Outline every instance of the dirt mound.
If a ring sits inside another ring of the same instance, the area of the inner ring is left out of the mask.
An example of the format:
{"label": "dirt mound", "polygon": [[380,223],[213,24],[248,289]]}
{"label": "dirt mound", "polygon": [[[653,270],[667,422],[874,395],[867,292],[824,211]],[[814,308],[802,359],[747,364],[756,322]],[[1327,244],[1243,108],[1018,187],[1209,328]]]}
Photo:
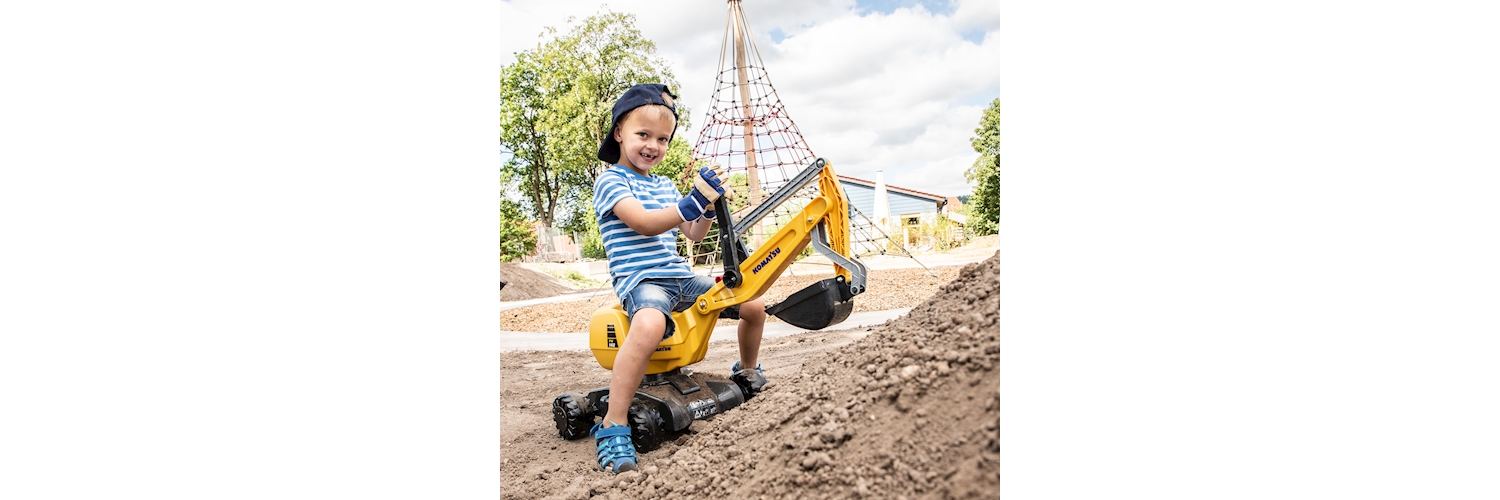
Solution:
{"label": "dirt mound", "polygon": [[[998,498],[999,418],[998,256],[964,267],[957,278],[906,315],[844,345],[811,358],[796,375],[777,380],[773,366],[766,372],[772,384],[761,396],[730,412],[696,423],[675,444],[641,456],[642,470],[618,475],[589,470],[585,464],[540,465],[541,473],[520,479],[551,483],[551,487],[527,484],[519,491],[506,489],[507,497],[524,498],[893,498]],[[592,450],[592,442],[586,439],[576,445]]]}
{"label": "dirt mound", "polygon": [[573,289],[559,280],[547,274],[531,270],[515,264],[500,263],[500,280],[508,282],[500,291],[501,301],[516,301],[550,297],[573,291]]}

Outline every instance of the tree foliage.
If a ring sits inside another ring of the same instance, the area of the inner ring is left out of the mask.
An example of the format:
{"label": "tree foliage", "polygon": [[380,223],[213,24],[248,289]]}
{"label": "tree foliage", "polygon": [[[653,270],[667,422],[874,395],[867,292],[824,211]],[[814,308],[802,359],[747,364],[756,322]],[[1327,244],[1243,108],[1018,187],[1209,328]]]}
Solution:
{"label": "tree foliage", "polygon": [[[516,62],[502,68],[500,83],[501,110],[500,117],[502,149],[511,156],[502,166],[503,177],[516,182],[532,216],[552,227],[562,211],[570,226],[580,226],[579,217],[591,217],[592,184],[605,166],[595,158],[599,144],[608,132],[614,100],[628,88],[639,83],[663,83],[674,89],[679,87],[665,61],[656,55],[655,43],[643,37],[635,25],[635,15],[604,10],[577,23],[570,17],[567,33],[548,27],[542,36],[551,38],[533,49],[516,54]],[[688,109],[679,104],[679,126],[686,130]]]}
{"label": "tree foliage", "polygon": [[500,80],[501,97],[500,116],[501,127],[500,140],[503,150],[510,155],[501,167],[502,182],[517,185],[533,216],[550,225],[557,207],[567,187],[577,182],[578,176],[576,169],[567,169],[565,163],[554,161],[552,154],[556,149],[557,139],[546,124],[545,109],[540,105],[549,98],[543,82],[551,69],[548,61],[534,52],[517,53],[517,62],[502,68]]}
{"label": "tree foliage", "polygon": [[730,175],[726,182],[729,187],[728,190],[739,194],[730,198],[728,204],[732,212],[741,210],[749,206],[749,199],[748,176],[743,172],[738,172]]}
{"label": "tree foliage", "polygon": [[970,145],[981,155],[964,174],[966,179],[974,185],[974,191],[965,206],[970,225],[978,235],[995,234],[998,230],[1000,186],[1000,100],[995,98],[984,112]]}
{"label": "tree foliage", "polygon": [[518,204],[502,197],[500,205],[500,221],[499,225],[500,239],[500,261],[513,261],[534,253],[537,242],[537,238],[526,215]]}

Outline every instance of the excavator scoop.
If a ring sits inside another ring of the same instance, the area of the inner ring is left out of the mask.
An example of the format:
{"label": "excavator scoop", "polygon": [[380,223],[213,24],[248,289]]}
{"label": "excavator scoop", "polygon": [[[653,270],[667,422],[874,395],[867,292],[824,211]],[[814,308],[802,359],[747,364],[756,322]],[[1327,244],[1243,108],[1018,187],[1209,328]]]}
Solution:
{"label": "excavator scoop", "polygon": [[766,308],[766,312],[792,325],[809,330],[819,330],[841,322],[849,316],[853,307],[852,294],[848,284],[837,278],[831,278],[822,280],[796,292],[780,303]]}

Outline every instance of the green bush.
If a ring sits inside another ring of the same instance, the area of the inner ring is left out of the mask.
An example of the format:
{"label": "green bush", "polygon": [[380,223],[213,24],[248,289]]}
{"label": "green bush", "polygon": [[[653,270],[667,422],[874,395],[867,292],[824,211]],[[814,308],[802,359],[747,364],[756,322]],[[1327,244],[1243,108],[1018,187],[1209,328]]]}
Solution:
{"label": "green bush", "polygon": [[931,220],[922,222],[919,226],[920,237],[924,244],[940,251],[944,251],[962,245],[961,236],[956,236],[958,225],[950,220],[945,216],[940,215]]}
{"label": "green bush", "polygon": [[[944,251],[962,245],[963,241],[962,235],[958,234],[958,224],[950,220],[945,216],[940,214],[930,219],[925,218],[914,227],[909,230],[903,230],[903,226],[893,226],[890,233],[890,238],[885,243],[887,253],[901,254],[919,247],[923,247],[939,251]],[[913,241],[905,241],[908,234]]]}
{"label": "green bush", "polygon": [[607,255],[602,243],[602,239],[596,226],[584,234],[580,250],[582,257],[592,259],[606,259]]}
{"label": "green bush", "polygon": [[574,227],[569,230],[581,235],[581,241],[577,242],[579,244],[581,257],[587,259],[606,259],[607,257],[602,241],[602,237],[597,225],[597,221],[591,214],[585,215],[579,215],[574,220]]}
{"label": "green bush", "polygon": [[964,212],[968,219],[970,228],[976,236],[995,234],[998,232],[998,222],[1000,210],[1000,101],[995,99],[984,113],[979,127],[975,129],[975,137],[970,140],[974,150],[981,155],[964,174],[974,189],[971,197],[964,202]]}
{"label": "green bush", "polygon": [[522,211],[519,205],[506,199],[501,199],[499,231],[500,235],[500,260],[508,262],[518,260],[534,253],[537,242],[537,237],[533,231],[529,221]]}

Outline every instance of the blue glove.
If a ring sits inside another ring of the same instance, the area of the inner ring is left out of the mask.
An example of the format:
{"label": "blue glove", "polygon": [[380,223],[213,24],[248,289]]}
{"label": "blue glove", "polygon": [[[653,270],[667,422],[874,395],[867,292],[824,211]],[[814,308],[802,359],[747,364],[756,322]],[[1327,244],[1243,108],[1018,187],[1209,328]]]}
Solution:
{"label": "blue glove", "polygon": [[712,205],[705,196],[696,189],[690,192],[689,196],[682,198],[677,205],[678,212],[683,221],[694,221],[699,219],[703,214],[706,208]]}
{"label": "blue glove", "polygon": [[712,209],[714,201],[725,192],[718,175],[724,168],[716,164],[709,167],[700,168],[698,177],[694,179],[695,186],[688,196],[679,201],[678,208],[679,214],[684,221],[694,221],[708,214],[718,215]]}

